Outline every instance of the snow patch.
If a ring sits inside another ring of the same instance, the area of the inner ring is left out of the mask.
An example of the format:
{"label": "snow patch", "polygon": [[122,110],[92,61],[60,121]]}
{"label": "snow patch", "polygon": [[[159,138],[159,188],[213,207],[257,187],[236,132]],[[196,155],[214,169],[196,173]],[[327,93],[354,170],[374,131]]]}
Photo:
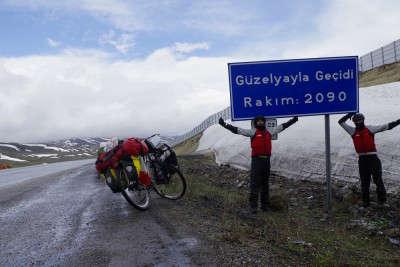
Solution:
{"label": "snow patch", "polygon": [[11,148],[17,151],[19,151],[21,150],[17,147],[13,145],[7,144],[0,144],[0,147],[4,147]]}
{"label": "snow patch", "polygon": [[27,162],[26,160],[22,160],[17,158],[13,158],[8,156],[1,153],[0,154],[0,158],[1,160],[5,160],[19,162]]}
{"label": "snow patch", "polygon": [[[300,117],[299,122],[279,134],[278,140],[272,142],[273,152],[271,159],[271,169],[279,174],[298,179],[310,179],[325,180],[325,154],[324,121],[323,115],[313,117]],[[233,134],[219,125],[214,125],[206,130],[200,140],[197,152],[202,153],[211,151],[215,153],[217,163],[223,163],[250,169],[250,138]],[[400,115],[398,104],[400,100],[400,82],[364,88],[360,88],[360,112],[364,113],[367,125],[379,125],[399,119]],[[334,178],[353,182],[357,182],[359,178],[357,156],[350,136],[338,125],[337,121],[343,115],[331,115],[331,132],[332,174]],[[389,190],[394,186],[400,186],[400,126],[392,130],[376,134],[375,138],[378,150],[378,154],[382,162],[383,170],[383,178]],[[250,122],[235,122],[232,124],[245,128],[250,128]],[[283,123],[288,119],[279,119],[277,123]]]}
{"label": "snow patch", "polygon": [[81,140],[87,143],[96,145],[100,142],[97,142],[97,141],[90,138],[79,138],[79,140]]}
{"label": "snow patch", "polygon": [[49,146],[44,144],[21,144],[25,146],[36,147],[34,146],[38,147],[41,147],[45,149],[53,150],[61,152],[68,152],[70,151],[62,148]]}
{"label": "snow patch", "polygon": [[75,142],[73,142],[70,140],[65,140],[64,143],[65,146],[75,146],[79,144]]}
{"label": "snow patch", "polygon": [[32,154],[27,156],[32,157],[40,157],[38,158],[47,157],[55,157],[59,155],[57,154]]}

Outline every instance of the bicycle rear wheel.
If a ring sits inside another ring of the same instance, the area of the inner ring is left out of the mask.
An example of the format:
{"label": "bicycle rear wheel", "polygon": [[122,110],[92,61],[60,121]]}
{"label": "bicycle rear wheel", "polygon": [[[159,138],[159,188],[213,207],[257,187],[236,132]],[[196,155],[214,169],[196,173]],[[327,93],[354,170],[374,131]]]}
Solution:
{"label": "bicycle rear wheel", "polygon": [[167,181],[161,183],[153,182],[153,187],[157,194],[164,198],[172,200],[177,200],[183,197],[186,191],[187,186],[186,181],[186,180],[180,170],[176,167],[170,166],[170,167],[173,171],[173,175],[172,173]]}
{"label": "bicycle rear wheel", "polygon": [[[135,185],[134,187],[130,186],[126,187],[121,193],[122,195],[127,201],[129,203],[134,207],[139,210],[146,210],[149,208],[150,204],[150,193],[148,189],[140,185]],[[126,179],[127,182],[128,180],[128,175],[126,171],[122,169],[120,175],[121,175],[121,179]]]}

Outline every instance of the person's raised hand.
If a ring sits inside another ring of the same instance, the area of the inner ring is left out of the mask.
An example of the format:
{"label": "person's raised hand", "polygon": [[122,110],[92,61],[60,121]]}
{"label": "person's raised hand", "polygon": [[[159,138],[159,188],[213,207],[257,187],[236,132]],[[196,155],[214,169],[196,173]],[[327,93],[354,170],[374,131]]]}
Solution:
{"label": "person's raised hand", "polygon": [[226,126],[226,124],[222,117],[220,117],[218,122],[219,122],[220,125],[224,127]]}

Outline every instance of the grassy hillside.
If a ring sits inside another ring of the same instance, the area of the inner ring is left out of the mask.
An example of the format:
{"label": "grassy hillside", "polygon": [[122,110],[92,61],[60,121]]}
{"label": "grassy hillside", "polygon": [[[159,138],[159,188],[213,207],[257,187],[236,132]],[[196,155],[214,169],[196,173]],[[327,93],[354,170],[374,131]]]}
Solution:
{"label": "grassy hillside", "polygon": [[185,155],[193,153],[197,149],[199,142],[200,139],[202,135],[202,133],[199,134],[181,143],[174,146],[174,149],[178,156],[179,155]]}
{"label": "grassy hillside", "polygon": [[388,64],[369,71],[365,72],[360,75],[360,87],[365,87],[382,84],[400,81],[400,62],[396,63],[390,64]]}

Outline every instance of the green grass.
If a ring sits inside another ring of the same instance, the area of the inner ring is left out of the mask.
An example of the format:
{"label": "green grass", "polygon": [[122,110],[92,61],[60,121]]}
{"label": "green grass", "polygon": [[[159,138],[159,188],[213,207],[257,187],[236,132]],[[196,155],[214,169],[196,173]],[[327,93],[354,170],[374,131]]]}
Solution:
{"label": "green grass", "polygon": [[[285,195],[281,192],[276,194],[277,207],[276,211],[265,213],[260,213],[253,219],[248,219],[238,215],[238,211],[247,208],[248,202],[247,190],[226,186],[220,186],[216,181],[223,179],[229,179],[229,177],[213,177],[209,175],[199,175],[187,174],[187,178],[189,186],[188,194],[185,199],[186,208],[196,209],[197,213],[191,213],[187,216],[198,216],[202,218],[190,218],[196,228],[208,227],[204,234],[210,239],[221,244],[229,244],[245,251],[267,251],[275,257],[283,265],[296,263],[301,265],[322,266],[400,266],[400,256],[399,249],[390,244],[384,236],[372,235],[360,228],[348,228],[349,222],[354,219],[348,209],[350,203],[334,202],[334,217],[329,221],[320,221],[324,216],[323,204],[309,209],[301,205],[285,209],[286,202]],[[369,223],[379,228],[388,227],[389,221],[385,218],[380,218],[369,221]],[[203,164],[208,161],[204,159],[202,163],[188,160],[184,165],[196,165]],[[302,240],[312,245],[294,244],[296,240]]]}

